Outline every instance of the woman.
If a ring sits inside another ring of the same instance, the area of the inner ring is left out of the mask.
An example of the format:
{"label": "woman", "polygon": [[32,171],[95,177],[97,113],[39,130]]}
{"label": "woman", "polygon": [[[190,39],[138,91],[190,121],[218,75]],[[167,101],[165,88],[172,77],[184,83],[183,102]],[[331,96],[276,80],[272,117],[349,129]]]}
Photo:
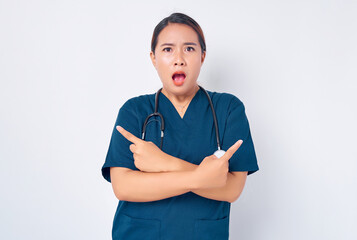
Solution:
{"label": "woman", "polygon": [[[232,94],[206,91],[196,83],[206,54],[205,40],[200,26],[190,17],[181,13],[173,13],[158,24],[154,30],[150,55],[153,64],[163,84],[162,89],[155,94],[143,95],[129,99],[120,109],[115,125],[105,162],[102,168],[102,176],[112,184],[113,190],[119,202],[114,219],[112,233],[113,239],[147,239],[160,240],[176,239],[180,240],[229,239],[229,224],[230,204],[236,200],[242,192],[247,175],[258,170],[257,160],[243,103]],[[151,116],[143,127],[146,117],[154,112],[156,106],[163,119],[159,115]],[[223,156],[213,154],[219,147],[226,151]],[[159,135],[164,124],[163,138]],[[217,141],[217,130],[219,137]]]}

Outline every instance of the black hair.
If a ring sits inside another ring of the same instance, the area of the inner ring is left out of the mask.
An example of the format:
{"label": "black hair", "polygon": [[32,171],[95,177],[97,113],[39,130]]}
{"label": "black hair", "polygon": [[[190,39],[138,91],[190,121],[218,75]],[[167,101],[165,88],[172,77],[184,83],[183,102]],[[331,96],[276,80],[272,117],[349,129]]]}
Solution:
{"label": "black hair", "polygon": [[203,54],[206,50],[206,45],[204,35],[202,30],[198,23],[193,19],[185,14],[176,12],[177,13],[173,13],[169,16],[160,21],[154,30],[151,43],[151,50],[155,55],[155,49],[157,44],[158,38],[159,33],[170,23],[177,23],[184,24],[189,26],[197,33],[202,52]]}

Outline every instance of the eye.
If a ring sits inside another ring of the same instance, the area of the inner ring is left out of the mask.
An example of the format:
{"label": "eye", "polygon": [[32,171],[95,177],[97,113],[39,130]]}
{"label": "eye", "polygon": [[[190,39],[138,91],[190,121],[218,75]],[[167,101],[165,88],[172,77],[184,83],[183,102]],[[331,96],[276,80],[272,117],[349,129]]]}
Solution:
{"label": "eye", "polygon": [[[192,51],[196,50],[192,47],[187,47],[187,49],[193,49],[192,50]],[[189,51],[190,51],[191,50],[189,50]]]}
{"label": "eye", "polygon": [[166,52],[168,51],[165,51],[166,49],[171,50],[171,48],[167,47],[168,48],[164,48],[163,51]]}

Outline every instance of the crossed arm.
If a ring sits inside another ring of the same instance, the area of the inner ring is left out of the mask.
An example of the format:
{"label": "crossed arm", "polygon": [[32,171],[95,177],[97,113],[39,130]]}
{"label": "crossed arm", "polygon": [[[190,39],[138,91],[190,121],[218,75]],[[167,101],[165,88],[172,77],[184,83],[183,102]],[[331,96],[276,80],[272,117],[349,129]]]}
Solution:
{"label": "crossed arm", "polygon": [[[196,194],[201,195],[200,196],[216,200],[222,201],[233,202],[237,200],[243,190],[247,176],[247,172],[233,171],[235,172],[228,172],[226,184],[222,187],[217,187],[205,189],[195,189],[191,191]],[[196,169],[197,165],[188,162],[171,156],[170,157],[174,158],[173,163],[174,171],[192,171]]]}
{"label": "crossed arm", "polygon": [[[136,137],[122,128],[117,128],[120,133],[126,138],[133,143],[130,147],[135,160],[135,164],[140,171],[135,171],[127,168],[117,167],[111,167],[110,172],[113,190],[118,199],[128,201],[143,202],[159,200],[174,196],[180,195],[190,191],[205,198],[221,201],[233,202],[237,200],[243,190],[248,172],[228,172],[225,185],[217,187],[202,188],[200,182],[199,176],[195,170],[199,166],[164,153],[152,143],[144,141]],[[239,146],[233,149],[234,144],[227,152],[231,155],[237,150]]]}

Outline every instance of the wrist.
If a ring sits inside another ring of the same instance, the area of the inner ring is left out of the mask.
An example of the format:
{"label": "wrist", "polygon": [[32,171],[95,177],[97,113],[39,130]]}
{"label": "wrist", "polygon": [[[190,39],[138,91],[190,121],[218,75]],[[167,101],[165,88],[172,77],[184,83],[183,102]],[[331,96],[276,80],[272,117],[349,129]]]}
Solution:
{"label": "wrist", "polygon": [[194,164],[182,159],[174,157],[175,156],[168,155],[170,156],[169,165],[170,171],[191,171],[195,170],[198,166],[199,165]]}
{"label": "wrist", "polygon": [[166,154],[166,160],[167,162],[166,167],[166,171],[179,171],[180,169],[180,161],[178,160],[181,160],[177,158],[168,154]]}
{"label": "wrist", "polygon": [[190,191],[194,191],[200,189],[200,184],[199,179],[197,175],[197,172],[194,170],[188,170],[187,172],[189,176],[189,184],[190,182],[189,188],[190,186]]}
{"label": "wrist", "polygon": [[177,164],[176,158],[166,153],[162,152],[162,154],[160,158],[163,159],[163,160],[160,165],[160,172],[168,172],[175,171],[177,168],[178,162]]}

